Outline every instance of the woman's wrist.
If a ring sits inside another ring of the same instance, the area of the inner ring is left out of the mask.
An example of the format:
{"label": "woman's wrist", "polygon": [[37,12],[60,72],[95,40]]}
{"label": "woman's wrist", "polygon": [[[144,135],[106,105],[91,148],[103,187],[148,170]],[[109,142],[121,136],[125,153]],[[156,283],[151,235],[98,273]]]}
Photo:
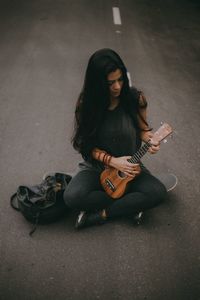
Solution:
{"label": "woman's wrist", "polygon": [[116,165],[116,157],[112,156],[110,160],[109,166],[112,167],[114,167],[115,169]]}

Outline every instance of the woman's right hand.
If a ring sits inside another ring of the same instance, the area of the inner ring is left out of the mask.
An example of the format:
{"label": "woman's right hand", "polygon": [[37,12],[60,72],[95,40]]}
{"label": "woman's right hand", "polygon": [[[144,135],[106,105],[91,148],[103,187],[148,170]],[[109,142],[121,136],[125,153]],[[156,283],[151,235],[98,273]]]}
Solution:
{"label": "woman's right hand", "polygon": [[126,175],[133,178],[141,173],[141,169],[139,164],[135,164],[128,162],[128,158],[129,159],[132,157],[130,156],[124,156],[122,157],[112,157],[109,165],[114,168],[121,171],[122,172]]}

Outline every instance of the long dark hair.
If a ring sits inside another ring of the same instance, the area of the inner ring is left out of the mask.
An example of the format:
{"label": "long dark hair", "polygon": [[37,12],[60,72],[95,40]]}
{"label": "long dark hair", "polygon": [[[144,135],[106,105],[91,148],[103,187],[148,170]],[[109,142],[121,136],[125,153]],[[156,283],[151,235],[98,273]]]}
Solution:
{"label": "long dark hair", "polygon": [[107,78],[108,74],[119,69],[121,70],[123,79],[123,84],[120,96],[120,102],[124,108],[131,116],[136,129],[139,129],[137,118],[137,114],[139,113],[138,106],[138,101],[139,95],[137,89],[130,89],[127,74],[127,70],[120,56],[114,51],[110,49],[101,49],[93,54],[90,58],[87,66],[83,88],[76,105],[74,134],[72,138],[72,143],[75,149],[80,153],[81,153],[84,159],[90,159],[91,151],[96,145],[96,137],[99,127],[102,123],[106,111],[110,104],[110,99],[109,86],[107,82]]}

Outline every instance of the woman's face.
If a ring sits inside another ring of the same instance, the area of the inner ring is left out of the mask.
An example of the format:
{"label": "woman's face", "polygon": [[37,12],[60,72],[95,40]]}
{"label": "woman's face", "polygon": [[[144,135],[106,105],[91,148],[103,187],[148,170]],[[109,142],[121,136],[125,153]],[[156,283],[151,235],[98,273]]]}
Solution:
{"label": "woman's face", "polygon": [[122,71],[119,69],[117,69],[117,70],[108,74],[107,79],[109,87],[110,93],[111,98],[116,98],[120,96],[121,91],[123,84],[123,78]]}

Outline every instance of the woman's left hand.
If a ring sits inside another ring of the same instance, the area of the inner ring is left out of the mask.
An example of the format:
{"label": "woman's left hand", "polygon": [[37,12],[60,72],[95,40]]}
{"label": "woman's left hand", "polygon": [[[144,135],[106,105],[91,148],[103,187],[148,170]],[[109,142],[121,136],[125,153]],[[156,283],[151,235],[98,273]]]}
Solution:
{"label": "woman's left hand", "polygon": [[[150,141],[153,135],[154,134],[150,131],[142,131],[140,135],[142,141],[145,142]],[[153,154],[157,153],[160,149],[160,143],[156,144],[155,146],[155,144],[150,147],[148,151],[149,153]]]}
{"label": "woman's left hand", "polygon": [[140,136],[140,137],[143,142],[147,142],[148,141],[152,138],[153,134],[151,131],[141,131]]}
{"label": "woman's left hand", "polygon": [[160,149],[160,144],[156,144],[158,145],[151,145],[151,146],[148,150],[149,153],[153,154],[157,153]]}

